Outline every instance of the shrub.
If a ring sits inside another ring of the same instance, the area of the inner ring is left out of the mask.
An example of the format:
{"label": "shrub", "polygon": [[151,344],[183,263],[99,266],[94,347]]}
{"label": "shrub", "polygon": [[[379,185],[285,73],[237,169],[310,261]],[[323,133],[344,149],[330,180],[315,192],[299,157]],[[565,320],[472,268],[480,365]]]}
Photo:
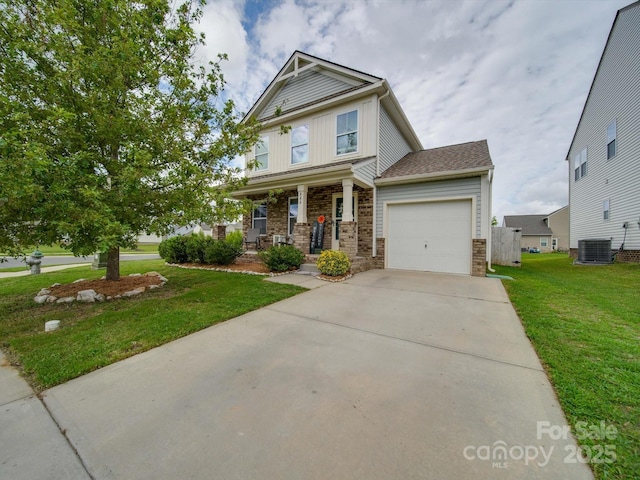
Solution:
{"label": "shrub", "polygon": [[225,240],[236,247],[239,251],[243,249],[243,235],[241,230],[236,230],[227,234]]}
{"label": "shrub", "polygon": [[286,271],[294,268],[298,268],[304,259],[303,253],[291,245],[281,245],[279,246],[273,246],[265,250],[258,252],[260,258],[271,271],[280,272]]}
{"label": "shrub", "polygon": [[186,252],[187,256],[188,262],[197,263],[205,263],[205,248],[207,244],[207,238],[211,241],[210,237],[206,237],[202,232],[184,237],[185,241]]}
{"label": "shrub", "polygon": [[186,237],[176,236],[161,241],[158,248],[159,254],[167,263],[184,263],[188,261],[188,258],[186,248]]}
{"label": "shrub", "polygon": [[204,261],[209,264],[224,265],[231,265],[239,255],[242,254],[241,244],[239,248],[237,243],[224,239],[212,240],[206,244],[204,255]]}
{"label": "shrub", "polygon": [[340,276],[346,274],[350,269],[350,261],[347,255],[343,251],[326,250],[322,251],[316,263],[316,265],[322,274],[330,276]]}

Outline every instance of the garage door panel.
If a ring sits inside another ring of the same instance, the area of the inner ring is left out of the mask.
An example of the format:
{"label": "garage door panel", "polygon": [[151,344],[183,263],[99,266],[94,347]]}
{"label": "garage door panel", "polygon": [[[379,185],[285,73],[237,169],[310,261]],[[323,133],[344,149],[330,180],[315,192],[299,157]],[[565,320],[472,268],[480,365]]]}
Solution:
{"label": "garage door panel", "polygon": [[451,201],[449,202],[430,202],[390,205],[388,209],[388,267],[392,268],[427,271],[470,274],[471,265],[471,201]]}

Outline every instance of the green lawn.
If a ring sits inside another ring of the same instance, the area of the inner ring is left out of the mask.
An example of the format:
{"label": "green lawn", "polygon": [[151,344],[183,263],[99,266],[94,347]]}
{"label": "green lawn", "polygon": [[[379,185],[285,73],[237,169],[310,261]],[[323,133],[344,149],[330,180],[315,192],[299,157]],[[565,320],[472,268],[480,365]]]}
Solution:
{"label": "green lawn", "polygon": [[513,277],[515,281],[502,281],[523,323],[525,329],[545,367],[554,386],[570,425],[585,421],[588,426],[605,424],[614,426],[618,432],[615,440],[579,439],[584,451],[602,459],[598,445],[615,444],[616,461],[609,463],[591,462],[597,479],[631,479],[640,476],[640,294],[640,265],[620,264],[601,266],[574,266],[571,259],[561,254],[522,254],[522,267],[495,267],[497,273]]}
{"label": "green lawn", "polygon": [[[165,286],[136,297],[95,304],[74,303],[69,305],[48,304],[38,305],[32,299],[39,290],[56,282],[67,283],[79,278],[99,278],[104,272],[82,267],[34,276],[0,279],[0,347],[11,361],[22,368],[23,374],[37,391],[50,387],[217,323],[302,292],[303,288],[263,281],[263,276],[174,268],[165,266],[162,260],[121,263],[121,274],[142,273],[154,270],[163,274],[169,281]],[[61,320],[61,330],[44,334],[44,323],[50,320]]]}

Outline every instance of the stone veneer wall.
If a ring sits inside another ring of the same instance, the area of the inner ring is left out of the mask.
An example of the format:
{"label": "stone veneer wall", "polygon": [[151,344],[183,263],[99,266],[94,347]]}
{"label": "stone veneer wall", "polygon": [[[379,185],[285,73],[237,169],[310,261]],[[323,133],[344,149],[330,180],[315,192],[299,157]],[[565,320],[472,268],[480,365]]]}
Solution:
{"label": "stone veneer wall", "polygon": [[339,250],[347,254],[350,258],[358,256],[358,227],[357,222],[341,222],[340,229]]}
{"label": "stone veneer wall", "polygon": [[[323,239],[323,245],[325,249],[330,249],[334,225],[332,223],[333,194],[342,193],[342,184],[336,184],[327,186],[309,188],[307,198],[307,219],[310,226],[321,214],[326,218]],[[357,256],[371,256],[372,251],[373,228],[372,224],[373,214],[373,197],[372,190],[367,190],[355,185],[353,191],[358,193],[357,234]],[[270,247],[273,235],[278,234],[286,234],[288,230],[288,197],[297,197],[297,190],[289,190],[275,196],[275,200],[267,204],[267,233],[263,240],[263,246]],[[245,238],[252,223],[252,215],[250,213],[243,216],[243,235]],[[250,196],[250,200],[259,200],[265,196]],[[296,246],[300,241],[296,239]],[[307,244],[311,238],[307,238]]]}
{"label": "stone veneer wall", "polygon": [[212,226],[212,238],[217,240],[220,239],[225,239],[226,237],[226,225],[214,225],[216,226]]}
{"label": "stone veneer wall", "polygon": [[486,274],[486,239],[472,239],[472,268],[471,272],[472,276],[480,276],[484,277]]}

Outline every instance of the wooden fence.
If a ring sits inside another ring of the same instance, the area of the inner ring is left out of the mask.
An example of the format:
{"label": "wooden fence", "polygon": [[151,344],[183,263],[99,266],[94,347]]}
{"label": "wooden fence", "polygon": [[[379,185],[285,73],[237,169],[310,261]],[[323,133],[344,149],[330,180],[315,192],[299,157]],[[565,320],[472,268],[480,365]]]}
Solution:
{"label": "wooden fence", "polygon": [[517,228],[501,227],[492,227],[492,264],[508,266],[521,266],[521,249],[520,245],[521,237],[521,229]]}

